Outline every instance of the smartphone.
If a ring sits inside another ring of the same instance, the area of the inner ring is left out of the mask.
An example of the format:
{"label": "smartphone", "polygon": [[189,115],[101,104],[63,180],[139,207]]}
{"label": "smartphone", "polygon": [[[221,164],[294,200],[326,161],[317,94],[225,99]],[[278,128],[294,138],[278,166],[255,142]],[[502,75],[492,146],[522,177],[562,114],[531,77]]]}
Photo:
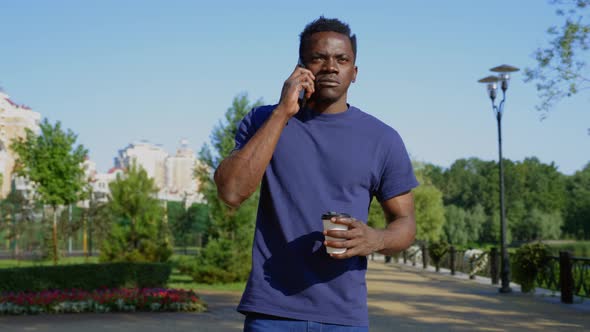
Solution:
{"label": "smartphone", "polygon": [[[306,102],[306,100],[305,96],[306,90],[304,89],[303,88],[300,92],[299,97],[299,101],[300,109],[301,109],[305,108]],[[300,57],[298,60],[298,66],[304,68],[305,68],[305,66],[302,61]]]}

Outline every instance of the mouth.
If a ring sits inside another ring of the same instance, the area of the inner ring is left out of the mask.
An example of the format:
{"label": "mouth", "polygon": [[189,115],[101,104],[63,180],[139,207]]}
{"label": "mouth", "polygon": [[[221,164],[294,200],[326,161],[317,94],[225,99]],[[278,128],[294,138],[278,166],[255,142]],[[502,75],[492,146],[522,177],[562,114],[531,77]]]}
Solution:
{"label": "mouth", "polygon": [[341,84],[340,83],[338,80],[329,78],[323,78],[325,79],[320,79],[317,81],[317,85],[320,87],[335,87]]}

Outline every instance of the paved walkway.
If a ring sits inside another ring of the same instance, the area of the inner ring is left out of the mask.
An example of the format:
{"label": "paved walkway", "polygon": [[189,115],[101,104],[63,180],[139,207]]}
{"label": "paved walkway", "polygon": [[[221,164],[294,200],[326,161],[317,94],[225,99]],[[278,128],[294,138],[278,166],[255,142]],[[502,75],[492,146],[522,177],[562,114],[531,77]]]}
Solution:
{"label": "paved walkway", "polygon": [[[533,296],[515,292],[511,294],[498,294],[497,287],[425,271],[408,266],[386,265],[380,262],[370,262],[367,278],[369,293],[369,304],[371,331],[560,331],[590,331],[590,304],[569,306],[560,303],[558,298]],[[241,293],[231,292],[201,292],[202,297],[209,303],[210,309],[206,314],[178,313],[92,314],[48,315],[14,317],[10,316],[0,316],[0,332],[22,331],[58,332],[110,332],[119,331],[140,332],[163,331],[241,331],[243,317],[234,310]]]}

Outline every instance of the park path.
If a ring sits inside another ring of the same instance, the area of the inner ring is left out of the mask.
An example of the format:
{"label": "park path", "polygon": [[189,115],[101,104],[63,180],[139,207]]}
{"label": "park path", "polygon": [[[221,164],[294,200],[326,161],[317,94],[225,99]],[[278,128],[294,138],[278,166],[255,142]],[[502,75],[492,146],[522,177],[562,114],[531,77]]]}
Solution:
{"label": "park path", "polygon": [[[527,295],[516,292],[509,294],[499,294],[496,287],[427,271],[404,265],[370,262],[367,277],[371,331],[560,331],[590,331],[590,305],[565,305],[560,303],[558,298]],[[243,316],[234,310],[241,294],[237,292],[220,292],[208,291],[200,293],[210,307],[208,312],[199,314],[187,313],[82,314],[26,316],[20,317],[0,316],[0,331],[74,332],[111,332],[118,331],[141,332],[164,331],[241,331]]]}

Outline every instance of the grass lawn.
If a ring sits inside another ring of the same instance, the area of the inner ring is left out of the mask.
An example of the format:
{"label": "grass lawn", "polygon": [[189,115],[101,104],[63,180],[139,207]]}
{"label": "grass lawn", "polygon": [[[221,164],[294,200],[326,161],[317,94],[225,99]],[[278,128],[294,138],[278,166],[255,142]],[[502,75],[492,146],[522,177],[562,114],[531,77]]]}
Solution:
{"label": "grass lawn", "polygon": [[[0,259],[0,268],[24,267],[35,266],[48,266],[53,265],[53,261],[51,260],[40,261],[36,260],[24,260],[4,259]],[[94,263],[98,263],[98,259],[97,255],[92,257],[63,257],[59,259],[58,263],[59,265],[76,264]]]}
{"label": "grass lawn", "polygon": [[554,255],[558,255],[560,251],[571,251],[575,257],[590,258],[590,241],[577,241],[573,240],[569,241],[561,240],[563,241],[544,241],[549,245]]}
{"label": "grass lawn", "polygon": [[178,270],[174,269],[168,283],[168,287],[178,289],[193,290],[198,293],[201,290],[228,291],[242,292],[245,288],[246,282],[239,282],[224,284],[217,284],[209,285],[211,284],[198,283],[194,282],[190,276],[180,274]]}

